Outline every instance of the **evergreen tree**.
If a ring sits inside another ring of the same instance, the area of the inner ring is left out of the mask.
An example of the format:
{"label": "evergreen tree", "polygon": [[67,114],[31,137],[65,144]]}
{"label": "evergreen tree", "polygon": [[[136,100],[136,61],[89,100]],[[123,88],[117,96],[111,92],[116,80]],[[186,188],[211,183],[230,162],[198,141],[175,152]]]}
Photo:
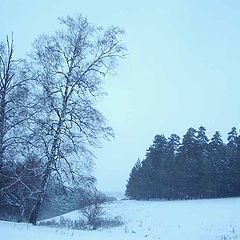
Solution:
{"label": "evergreen tree", "polygon": [[138,160],[132,169],[130,174],[128,182],[127,182],[125,195],[129,197],[134,199],[138,199],[138,193],[140,189],[138,188],[139,184],[139,172],[141,167],[141,163],[139,158]]}
{"label": "evergreen tree", "polygon": [[236,129],[234,126],[228,134],[228,136],[227,141],[228,139],[227,146],[227,150],[226,148],[227,154],[228,163],[227,176],[227,186],[229,193],[230,196],[234,196],[236,191],[235,188],[234,184],[236,175],[235,173],[236,171],[234,170],[238,168],[236,162],[234,161],[237,161],[237,138],[238,138]]}
{"label": "evergreen tree", "polygon": [[210,143],[209,144],[209,161],[211,162],[210,166],[210,170],[209,179],[211,184],[211,188],[210,197],[220,197],[225,195],[226,189],[225,184],[226,186],[226,170],[227,166],[226,155],[226,149],[220,134],[217,130],[212,138]]}
{"label": "evergreen tree", "polygon": [[235,140],[236,142],[236,152],[233,160],[231,166],[231,170],[232,182],[231,181],[232,188],[231,186],[232,190],[233,196],[239,196],[240,194],[240,174],[239,176],[240,170],[240,136],[239,134]]}
{"label": "evergreen tree", "polygon": [[200,126],[197,132],[197,163],[196,165],[195,172],[197,180],[197,193],[195,197],[202,198],[206,195],[205,190],[205,186],[207,177],[205,173],[207,172],[206,170],[208,167],[208,141],[209,141],[206,135],[206,128],[205,128],[202,126]]}
{"label": "evergreen tree", "polygon": [[180,146],[178,160],[179,164],[178,165],[178,171],[180,183],[179,189],[180,191],[180,196],[183,198],[190,198],[195,195],[196,188],[198,184],[197,185],[197,180],[195,172],[197,163],[197,154],[196,156],[197,148],[197,141],[196,137],[197,131],[193,128],[189,128],[186,134],[183,136],[182,145]]}
{"label": "evergreen tree", "polygon": [[165,170],[167,174],[165,177],[167,182],[166,185],[167,190],[166,197],[170,199],[175,198],[176,190],[176,185],[175,183],[177,178],[176,167],[176,158],[178,153],[178,149],[180,145],[180,138],[179,136],[175,134],[171,134],[171,135],[168,139],[167,146],[167,150],[166,159]]}
{"label": "evergreen tree", "polygon": [[153,145],[147,150],[146,157],[146,162],[149,162],[148,168],[149,166],[152,170],[151,181],[151,187],[152,191],[151,193],[151,197],[156,198],[162,197],[165,191],[166,187],[166,180],[165,182],[166,176],[166,172],[164,166],[166,163],[167,142],[166,136],[162,135],[156,135],[154,138]]}
{"label": "evergreen tree", "polygon": [[239,175],[240,169],[240,137],[237,133],[236,128],[232,128],[228,135],[228,144],[224,143],[219,132],[215,133],[209,142],[205,128],[202,126],[196,130],[190,127],[184,136],[180,145],[180,139],[176,134],[172,134],[167,140],[164,135],[156,135],[152,144],[146,152],[146,157],[142,162],[138,161],[132,170],[127,185],[126,195],[134,199],[149,199],[153,198],[182,199],[205,198],[236,196],[240,196],[240,179]]}

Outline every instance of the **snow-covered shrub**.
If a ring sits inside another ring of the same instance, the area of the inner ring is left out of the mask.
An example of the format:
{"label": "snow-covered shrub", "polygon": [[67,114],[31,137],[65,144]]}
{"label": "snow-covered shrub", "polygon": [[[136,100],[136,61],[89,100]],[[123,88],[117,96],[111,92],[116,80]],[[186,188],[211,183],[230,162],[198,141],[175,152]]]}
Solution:
{"label": "snow-covered shrub", "polygon": [[59,221],[55,220],[57,219],[45,220],[38,223],[39,226],[47,226],[60,228],[64,228],[76,230],[84,230],[88,229],[85,221],[81,219],[77,220],[72,220],[68,218],[60,217]]}

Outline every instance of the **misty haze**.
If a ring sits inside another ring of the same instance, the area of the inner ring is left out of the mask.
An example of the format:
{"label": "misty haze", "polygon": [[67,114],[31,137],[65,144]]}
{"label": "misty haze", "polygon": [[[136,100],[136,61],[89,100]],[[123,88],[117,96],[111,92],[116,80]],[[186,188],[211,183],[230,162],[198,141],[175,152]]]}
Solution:
{"label": "misty haze", "polygon": [[151,239],[174,240],[235,240],[240,239],[240,119],[239,82],[240,40],[240,3],[236,1],[179,0],[141,2],[137,1],[101,1],[53,0],[49,1],[11,0],[1,0],[0,5],[0,177],[0,238],[4,240],[73,240],[77,239],[92,240],[132,240]]}

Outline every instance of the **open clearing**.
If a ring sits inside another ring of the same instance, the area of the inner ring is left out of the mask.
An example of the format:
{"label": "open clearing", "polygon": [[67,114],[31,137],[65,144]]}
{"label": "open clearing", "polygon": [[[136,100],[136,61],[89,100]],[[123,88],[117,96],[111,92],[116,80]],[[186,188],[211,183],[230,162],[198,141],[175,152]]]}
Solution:
{"label": "open clearing", "polygon": [[[111,203],[105,204],[104,208],[107,216],[111,217],[120,216],[124,222],[124,226],[108,229],[100,229],[96,231],[85,231],[66,229],[62,229],[40,226],[34,226],[22,223],[13,223],[0,221],[1,240],[56,240],[81,239],[88,240],[122,240],[139,239],[184,240],[211,240],[215,239],[226,240],[240,239],[240,198],[229,198],[227,199],[195,200],[169,201],[142,201],[124,200]],[[78,211],[74,211],[63,215],[65,218],[78,219],[82,217]]]}

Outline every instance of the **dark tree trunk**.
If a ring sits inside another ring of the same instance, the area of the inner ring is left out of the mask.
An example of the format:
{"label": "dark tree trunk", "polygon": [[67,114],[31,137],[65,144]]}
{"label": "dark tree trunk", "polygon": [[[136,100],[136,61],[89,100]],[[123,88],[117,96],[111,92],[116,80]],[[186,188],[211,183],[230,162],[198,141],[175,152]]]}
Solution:
{"label": "dark tree trunk", "polygon": [[45,192],[41,192],[43,193],[39,194],[35,205],[34,206],[30,214],[29,219],[29,223],[33,223],[31,224],[36,225],[37,219],[41,209],[42,204],[45,194]]}
{"label": "dark tree trunk", "polygon": [[51,174],[51,164],[49,164],[43,177],[43,180],[41,186],[41,191],[38,196],[35,204],[29,216],[28,222],[34,224],[32,225],[36,225],[37,219],[41,210],[43,201],[47,191],[47,189],[49,178]]}
{"label": "dark tree trunk", "polygon": [[53,143],[51,152],[51,156],[48,161],[46,169],[44,173],[39,195],[38,196],[35,204],[29,216],[29,218],[28,222],[34,224],[32,225],[36,225],[37,219],[42,207],[42,204],[47,191],[48,184],[50,176],[51,176],[52,169],[52,165],[56,160],[56,156],[55,158],[57,148],[57,144],[58,144],[61,127],[62,122],[60,121],[56,135],[55,135]]}

